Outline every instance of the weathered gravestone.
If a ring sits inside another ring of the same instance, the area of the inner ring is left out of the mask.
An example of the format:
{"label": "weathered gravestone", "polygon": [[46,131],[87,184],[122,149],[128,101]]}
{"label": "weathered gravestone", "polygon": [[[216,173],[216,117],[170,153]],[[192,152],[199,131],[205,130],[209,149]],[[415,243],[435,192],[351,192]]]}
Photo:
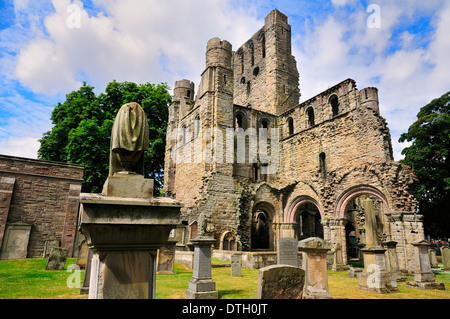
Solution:
{"label": "weathered gravestone", "polygon": [[277,241],[277,265],[290,265],[298,268],[298,241],[294,238],[279,238]]}
{"label": "weathered gravestone", "polygon": [[53,248],[53,249],[48,259],[45,270],[64,270],[64,267],[69,253],[68,249],[58,248]]}
{"label": "weathered gravestone", "polygon": [[430,261],[431,268],[439,268],[437,259],[436,252],[434,249],[429,248],[428,251],[428,253]]}
{"label": "weathered gravestone", "polygon": [[104,184],[102,194],[80,193],[80,228],[93,255],[87,264],[90,269],[89,299],[155,299],[156,256],[158,249],[167,244],[171,230],[179,223],[180,203],[170,198],[161,197],[153,198],[153,180],[144,178],[144,155],[149,146],[148,135],[148,123],[145,112],[138,103],[126,103],[118,112],[112,128],[108,179]]}
{"label": "weathered gravestone", "polygon": [[411,243],[415,248],[415,253],[414,255],[416,268],[414,274],[414,281],[410,281],[406,283],[408,286],[416,288],[425,289],[433,289],[444,290],[445,288],[444,284],[439,282],[435,282],[435,277],[431,270],[431,266],[430,259],[428,253],[428,248],[430,244],[427,241],[424,240],[420,241]]}
{"label": "weathered gravestone", "polygon": [[175,274],[174,271],[175,249],[176,241],[172,240],[169,240],[167,244],[159,249],[157,255],[157,274],[164,274],[166,275],[171,274]]}
{"label": "weathered gravestone", "polygon": [[257,288],[257,299],[302,299],[305,280],[305,271],[302,269],[297,267],[286,265],[272,265],[260,269],[259,274]]}
{"label": "weathered gravestone", "polygon": [[19,221],[20,222],[8,223],[7,222],[4,238],[3,238],[0,256],[0,259],[4,260],[17,259],[23,259],[27,257],[28,244],[32,226],[33,225],[28,223]]}
{"label": "weathered gravestone", "polygon": [[450,270],[450,248],[446,246],[442,246],[441,249],[441,253],[443,266],[443,270]]}
{"label": "weathered gravestone", "polygon": [[331,248],[329,244],[322,239],[317,237],[310,237],[310,238],[300,241],[298,246],[304,255],[302,261],[302,267],[305,271],[305,286],[303,294],[303,299],[332,299],[328,289],[327,268],[327,253]]}
{"label": "weathered gravestone", "polygon": [[359,273],[361,273],[363,270],[361,268],[355,267],[350,267],[348,275],[349,278],[357,278]]}
{"label": "weathered gravestone", "polygon": [[56,239],[48,239],[50,240],[45,240],[44,245],[44,246],[43,258],[48,258],[53,250],[55,248],[59,248],[60,246],[60,241]]}
{"label": "weathered gravestone", "polygon": [[241,254],[237,253],[235,253],[231,255],[231,276],[241,277],[242,258]]}

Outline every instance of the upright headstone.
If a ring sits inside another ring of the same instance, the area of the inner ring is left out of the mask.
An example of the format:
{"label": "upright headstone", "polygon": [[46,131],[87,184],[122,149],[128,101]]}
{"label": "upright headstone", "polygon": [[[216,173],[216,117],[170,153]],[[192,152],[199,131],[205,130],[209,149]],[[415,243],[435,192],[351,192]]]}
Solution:
{"label": "upright headstone", "polygon": [[431,268],[439,268],[437,259],[436,252],[434,249],[428,248],[428,253],[430,261]]}
{"label": "upright headstone", "polygon": [[259,272],[257,287],[257,299],[302,299],[305,281],[305,271],[302,269],[297,267],[286,265],[272,265],[260,269]]}
{"label": "upright headstone", "polygon": [[242,255],[238,253],[235,253],[231,255],[231,276],[236,277],[240,277],[241,275],[242,259]]}
{"label": "upright headstone", "polygon": [[334,271],[343,271],[348,269],[348,267],[343,263],[342,248],[340,244],[338,243],[334,243],[331,250],[333,253],[333,263],[331,269]]}
{"label": "upright headstone", "polygon": [[430,259],[428,253],[429,242],[424,240],[420,241],[411,243],[415,248],[415,253],[414,255],[416,268],[414,274],[414,281],[407,282],[407,285],[411,287],[423,289],[432,289],[445,290],[445,285],[440,282],[436,282],[434,274],[432,273]]}
{"label": "upright headstone", "polygon": [[332,299],[331,295],[329,294],[327,274],[327,262],[326,264],[327,253],[331,248],[329,244],[322,239],[317,237],[313,237],[306,239],[299,242],[299,248],[304,254],[302,261],[302,267],[305,271],[305,285],[303,297],[305,299]]}
{"label": "upright headstone", "polygon": [[53,249],[48,259],[45,270],[64,270],[65,264],[69,253],[68,249],[57,248],[53,248]]}
{"label": "upright headstone", "polygon": [[163,246],[158,250],[157,259],[157,274],[162,274],[166,275],[171,274],[175,274],[174,271],[175,249],[176,241],[174,240],[169,240],[167,244]]}
{"label": "upright headstone", "polygon": [[48,258],[53,250],[53,248],[59,248],[60,246],[60,241],[56,239],[48,239],[50,240],[45,240],[44,245],[43,259],[44,258]]}
{"label": "upright headstone", "polygon": [[282,265],[290,265],[298,268],[298,241],[294,238],[279,238],[277,241],[277,264]]}
{"label": "upright headstone", "polygon": [[441,249],[441,253],[443,266],[443,270],[447,270],[446,271],[450,270],[450,248],[447,246],[442,246]]}
{"label": "upright headstone", "polygon": [[8,223],[7,222],[6,227],[5,234],[3,238],[0,256],[0,259],[4,260],[17,259],[23,259],[27,258],[27,255],[29,240],[32,226],[33,225],[25,222],[19,221],[20,222]]}
{"label": "upright headstone", "polygon": [[[211,273],[211,246],[215,241],[213,238],[201,235],[191,240],[194,246],[194,254],[193,275],[189,282],[188,288],[186,291],[186,299],[218,299],[218,293],[215,289],[215,282],[212,278]],[[203,232],[199,233],[203,235]]]}

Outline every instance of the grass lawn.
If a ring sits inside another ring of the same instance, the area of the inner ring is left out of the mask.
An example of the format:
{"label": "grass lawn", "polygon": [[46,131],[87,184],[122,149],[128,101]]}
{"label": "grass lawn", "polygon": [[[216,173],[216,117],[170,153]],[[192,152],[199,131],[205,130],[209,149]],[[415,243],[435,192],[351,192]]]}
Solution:
{"label": "grass lawn", "polygon": [[[78,277],[82,284],[84,276],[84,270],[77,272],[67,270],[68,265],[75,264],[76,259],[68,259],[66,263],[66,269],[62,271],[45,271],[47,259],[22,259],[24,260],[0,261],[0,299],[87,299],[88,295],[80,295],[77,287],[73,288],[67,287],[76,282]],[[382,294],[370,293],[357,288],[358,283],[356,278],[348,278],[348,271],[338,272],[328,271],[329,290],[334,299],[450,299],[450,272],[434,271],[436,275],[436,281],[443,282],[447,290],[443,291],[435,290],[425,290],[407,287],[405,282],[398,282],[400,293]],[[212,277],[216,284],[216,289],[221,299],[255,299],[258,276],[258,270],[242,268],[242,277],[231,277],[229,267],[212,268]],[[157,275],[156,284],[156,299],[184,299],[189,280],[192,276],[192,270],[178,263],[174,265],[175,275]],[[406,277],[406,280],[413,280],[413,277]],[[223,263],[213,259],[213,263]]]}

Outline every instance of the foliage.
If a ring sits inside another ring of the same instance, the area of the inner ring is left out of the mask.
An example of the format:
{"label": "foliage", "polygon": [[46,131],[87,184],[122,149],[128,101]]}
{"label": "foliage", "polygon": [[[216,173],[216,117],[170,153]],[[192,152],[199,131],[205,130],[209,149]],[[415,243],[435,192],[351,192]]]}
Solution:
{"label": "foliage", "polygon": [[97,96],[94,92],[94,87],[85,84],[77,90],[66,95],[66,100],[56,106],[52,113],[51,119],[54,126],[50,131],[45,133],[40,141],[41,145],[38,151],[38,158],[44,160],[58,161],[79,164],[85,167],[82,192],[101,192],[102,186],[108,175],[109,161],[110,135],[115,116],[122,105],[131,102],[138,102],[143,108],[148,118],[150,146],[145,155],[145,174],[155,180],[155,195],[162,188],[165,150],[165,142],[168,114],[168,106],[172,100],[166,83],[156,85],[149,83],[139,85],[131,82],[124,82],[120,83],[113,81],[108,84],[104,92]]}
{"label": "foliage", "polygon": [[417,195],[419,203],[419,210],[424,216],[424,224],[426,233],[434,237],[450,237],[450,219],[448,215],[450,211],[450,119],[450,91],[421,108],[417,116],[417,120],[410,127],[407,133],[402,134],[399,140],[401,142],[412,142],[411,146],[405,148],[402,152],[405,156],[403,163],[412,167],[419,180],[419,185]]}

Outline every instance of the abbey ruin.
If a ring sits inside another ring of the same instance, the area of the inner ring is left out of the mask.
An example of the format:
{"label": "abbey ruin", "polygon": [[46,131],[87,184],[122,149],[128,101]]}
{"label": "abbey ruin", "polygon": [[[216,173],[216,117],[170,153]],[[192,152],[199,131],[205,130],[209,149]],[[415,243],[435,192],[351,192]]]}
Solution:
{"label": "abbey ruin", "polygon": [[395,243],[399,268],[405,272],[413,269],[413,242],[424,238],[422,216],[416,214],[416,200],[414,196],[416,179],[410,168],[394,161],[390,133],[384,118],[380,114],[378,90],[373,87],[358,89],[355,80],[347,79],[300,103],[301,89],[296,61],[291,51],[291,28],[285,15],[274,9],[265,19],[265,25],[235,52],[229,42],[215,37],[207,42],[205,67],[197,90],[190,80],[180,80],[175,83],[173,101],[170,106],[166,148],[164,189],[166,196],[174,197],[184,205],[181,211],[182,226],[177,228],[178,250],[189,250],[189,240],[197,236],[198,229],[197,218],[202,211],[207,217],[206,233],[215,239],[214,251],[224,254],[231,251],[242,251],[261,261],[276,250],[277,239],[286,237],[300,240],[310,237],[321,237],[339,250],[344,265],[352,258],[358,258],[359,249],[364,246],[364,216],[360,203],[363,197],[371,197],[377,208],[377,233],[382,243]]}

